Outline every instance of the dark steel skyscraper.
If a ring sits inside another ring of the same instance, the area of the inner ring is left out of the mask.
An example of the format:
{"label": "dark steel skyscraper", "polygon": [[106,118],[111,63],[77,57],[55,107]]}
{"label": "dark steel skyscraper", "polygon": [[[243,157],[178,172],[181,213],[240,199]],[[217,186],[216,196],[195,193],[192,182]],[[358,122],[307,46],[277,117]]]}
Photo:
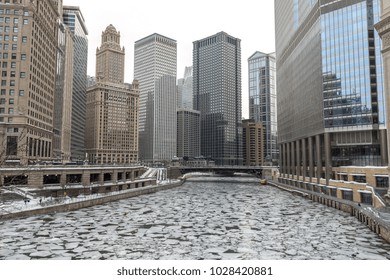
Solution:
{"label": "dark steel skyscraper", "polygon": [[203,156],[211,158],[219,165],[242,165],[243,161],[242,156],[242,136],[241,93],[241,53],[240,40],[231,36],[224,32],[221,32],[193,43],[193,81],[194,109],[201,112],[201,152]]}
{"label": "dark steel skyscraper", "polygon": [[304,176],[317,178],[318,183],[322,177],[328,181],[337,175],[334,168],[341,166],[379,166],[387,164],[387,154],[382,65],[380,41],[373,24],[379,20],[379,0],[351,1],[344,0],[332,1],[303,1],[299,0],[289,1],[275,0],[278,119],[278,133],[281,152],[281,173],[290,176]]}

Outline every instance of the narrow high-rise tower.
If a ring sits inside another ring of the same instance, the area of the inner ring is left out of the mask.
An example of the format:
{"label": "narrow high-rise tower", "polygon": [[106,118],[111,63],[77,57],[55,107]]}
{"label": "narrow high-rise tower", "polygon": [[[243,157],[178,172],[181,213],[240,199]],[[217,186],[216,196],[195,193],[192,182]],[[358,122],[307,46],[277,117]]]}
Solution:
{"label": "narrow high-rise tower", "polygon": [[124,48],[120,48],[120,33],[116,31],[115,26],[109,25],[102,34],[102,40],[101,47],[97,49],[96,56],[96,72],[97,76],[96,83],[87,89],[86,138],[86,146],[89,161],[97,164],[111,163],[126,164],[138,161],[138,124],[139,86],[137,81],[133,81],[132,85],[123,83],[124,75],[124,63],[125,53]]}
{"label": "narrow high-rise tower", "polygon": [[243,161],[242,152],[242,131],[241,98],[241,43],[240,39],[235,38],[224,32],[221,32],[193,43],[193,81],[194,109],[201,112],[201,152],[203,156],[212,159],[219,165],[242,165]]}
{"label": "narrow high-rise tower", "polygon": [[265,54],[257,51],[248,59],[249,81],[249,117],[256,122],[262,122],[264,133],[264,138],[261,142],[264,146],[262,150],[264,158],[262,162],[276,166],[278,162],[277,133],[277,118],[276,95],[276,75],[275,54]]}
{"label": "narrow high-rise tower", "polygon": [[63,6],[63,19],[65,24],[70,30],[73,35],[73,80],[72,103],[71,128],[71,160],[76,161],[85,159],[85,121],[87,74],[88,48],[88,41],[87,37],[88,33],[84,18],[79,7],[69,6]]}
{"label": "narrow high-rise tower", "polygon": [[135,42],[134,51],[134,78],[139,81],[140,87],[140,124],[139,128],[140,148],[140,160],[145,161],[160,161],[171,160],[176,154],[176,137],[177,131],[176,122],[177,118],[176,111],[176,95],[177,45],[176,41],[158,34],[153,34]]}

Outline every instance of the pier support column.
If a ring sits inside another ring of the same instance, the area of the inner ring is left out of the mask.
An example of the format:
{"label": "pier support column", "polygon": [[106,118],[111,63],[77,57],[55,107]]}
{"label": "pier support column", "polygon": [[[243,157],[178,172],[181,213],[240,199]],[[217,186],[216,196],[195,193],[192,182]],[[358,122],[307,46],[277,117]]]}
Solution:
{"label": "pier support column", "polygon": [[279,155],[280,161],[279,159],[280,168],[280,172],[282,176],[283,177],[284,177],[285,171],[285,164],[284,151],[285,147],[284,144],[280,144],[279,147]]}
{"label": "pier support column", "polygon": [[309,177],[310,182],[312,182],[314,173],[314,163],[313,146],[313,138],[311,137],[308,138],[309,150]]}
{"label": "pier support column", "polygon": [[296,172],[296,166],[295,149],[295,142],[291,142],[291,165],[292,169],[291,167],[292,178],[295,179],[297,178],[295,178]]}
{"label": "pier support column", "polygon": [[317,182],[319,185],[322,172],[322,163],[321,146],[321,137],[320,135],[316,135],[315,137],[316,141],[316,161],[317,173],[316,171]]}
{"label": "pier support column", "polygon": [[303,162],[302,171],[303,181],[305,181],[307,168],[307,164],[306,151],[306,139],[302,139],[301,141],[302,157],[302,164]]}
{"label": "pier support column", "polygon": [[287,169],[287,178],[290,178],[291,170],[290,151],[290,143],[288,143],[290,142],[286,143],[287,147],[287,167],[286,165]]}
{"label": "pier support column", "polygon": [[300,140],[297,140],[295,144],[296,152],[296,164],[297,168],[296,169],[297,179],[299,180],[302,172],[301,169],[301,153]]}
{"label": "pier support column", "polygon": [[330,134],[329,133],[325,133],[324,136],[325,158],[325,173],[326,185],[329,185],[329,181],[331,176],[332,169],[331,152]]}
{"label": "pier support column", "polygon": [[104,173],[102,170],[99,174],[99,176],[98,180],[100,185],[103,185],[104,183]]}
{"label": "pier support column", "polygon": [[82,174],[82,185],[85,186],[89,186],[90,184],[90,172],[84,171]]}

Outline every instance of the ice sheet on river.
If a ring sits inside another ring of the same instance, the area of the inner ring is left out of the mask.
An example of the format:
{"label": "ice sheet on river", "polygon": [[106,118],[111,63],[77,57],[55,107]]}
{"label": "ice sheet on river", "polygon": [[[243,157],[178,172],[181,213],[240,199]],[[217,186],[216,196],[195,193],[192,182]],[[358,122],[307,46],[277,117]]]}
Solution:
{"label": "ice sheet on river", "polygon": [[0,222],[0,259],[242,259],[390,259],[390,246],[354,218],[336,210],[274,188],[249,182],[238,182],[228,183],[219,178],[220,182],[189,182],[178,188],[67,213],[61,213]]}

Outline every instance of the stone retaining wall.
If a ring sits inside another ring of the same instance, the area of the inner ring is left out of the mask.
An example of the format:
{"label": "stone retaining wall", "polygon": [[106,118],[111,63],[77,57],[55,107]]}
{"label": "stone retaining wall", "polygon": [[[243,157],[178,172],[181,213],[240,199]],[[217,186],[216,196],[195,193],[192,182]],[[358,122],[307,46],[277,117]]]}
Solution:
{"label": "stone retaining wall", "polygon": [[180,181],[175,183],[163,185],[156,185],[140,188],[127,190],[117,194],[103,196],[101,197],[72,203],[55,205],[41,208],[35,209],[12,213],[6,214],[0,216],[0,221],[3,220],[11,219],[28,217],[36,215],[40,215],[59,212],[64,212],[71,211],[102,204],[115,201],[152,193],[177,187],[182,185],[184,181]]}
{"label": "stone retaining wall", "polygon": [[354,216],[361,222],[367,225],[371,230],[376,233],[382,238],[390,244],[390,223],[384,220],[370,212],[362,208],[360,204],[326,195],[317,193],[287,185],[282,184],[278,182],[269,182],[270,185],[277,187],[286,191],[297,193],[311,200],[322,204],[348,213],[352,216]]}

